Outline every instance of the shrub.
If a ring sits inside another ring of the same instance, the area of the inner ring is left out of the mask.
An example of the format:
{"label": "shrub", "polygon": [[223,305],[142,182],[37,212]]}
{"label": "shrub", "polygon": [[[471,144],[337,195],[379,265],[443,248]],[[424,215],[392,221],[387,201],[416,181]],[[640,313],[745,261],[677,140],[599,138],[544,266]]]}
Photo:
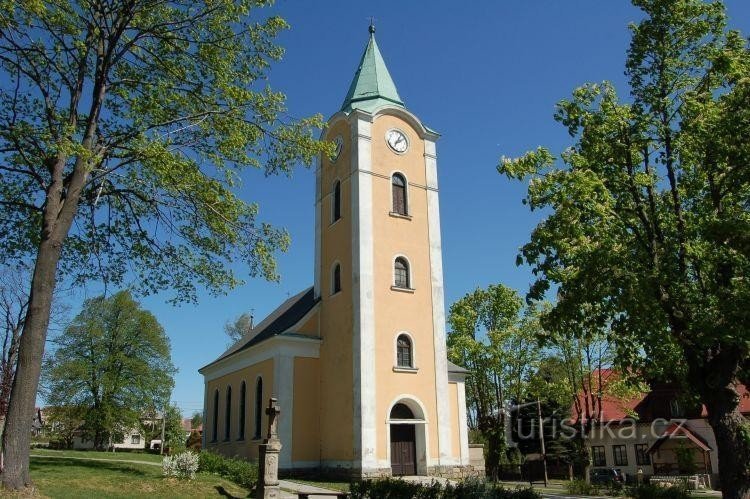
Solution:
{"label": "shrub", "polygon": [[566,490],[569,495],[598,495],[599,491],[596,486],[581,479],[576,479],[565,483]]}
{"label": "shrub", "polygon": [[529,488],[512,490],[474,479],[464,481],[455,486],[450,484],[444,485],[436,481],[426,484],[413,483],[391,478],[375,480],[367,480],[351,483],[350,490],[352,499],[482,499],[542,499],[538,493]]}
{"label": "shrub", "polygon": [[199,453],[199,470],[209,473],[216,474],[228,479],[245,488],[252,489],[256,484],[258,480],[258,469],[257,464],[240,459],[232,458],[228,458],[206,451]]}
{"label": "shrub", "polygon": [[202,441],[200,433],[196,430],[192,430],[188,439],[187,440],[186,445],[187,449],[195,451],[200,452],[202,448]]}
{"label": "shrub", "polygon": [[690,495],[685,485],[660,486],[651,484],[643,484],[638,486],[629,488],[628,496],[638,499],[688,499]]}
{"label": "shrub", "polygon": [[195,478],[195,475],[199,467],[199,456],[191,452],[184,452],[171,456],[166,456],[162,461],[163,474],[168,477],[172,477],[191,480]]}

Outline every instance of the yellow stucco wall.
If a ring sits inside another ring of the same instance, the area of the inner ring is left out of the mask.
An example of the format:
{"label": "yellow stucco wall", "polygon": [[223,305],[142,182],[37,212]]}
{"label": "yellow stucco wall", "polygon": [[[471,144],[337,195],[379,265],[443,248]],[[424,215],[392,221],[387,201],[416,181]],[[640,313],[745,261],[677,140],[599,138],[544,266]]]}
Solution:
{"label": "yellow stucco wall", "polygon": [[451,420],[451,429],[453,436],[451,443],[451,451],[453,456],[460,457],[460,451],[459,428],[460,421],[459,418],[459,410],[458,387],[457,383],[448,383],[448,399],[450,410]]}
{"label": "yellow stucco wall", "polygon": [[[411,394],[425,405],[430,458],[438,458],[438,430],[436,406],[431,273],[429,249],[428,214],[425,173],[424,143],[416,131],[403,119],[389,115],[378,115],[372,125],[372,137],[373,203],[374,282],[376,318],[375,331],[376,381],[378,434],[377,459],[386,459],[389,426],[384,423],[394,399],[401,394]],[[412,337],[416,373],[394,372],[396,336],[401,332],[406,332]],[[392,204],[391,176],[395,172],[403,173],[409,185],[407,193],[409,220],[391,216]],[[404,255],[410,263],[412,293],[392,290],[394,257]],[[385,139],[386,133],[395,127],[407,135],[410,148],[403,154],[396,154],[389,147]]]}
{"label": "yellow stucco wall", "polygon": [[317,461],[320,457],[320,443],[319,420],[320,403],[319,360],[315,358],[295,357],[294,362],[294,399],[292,437],[293,446],[292,461]]}
{"label": "yellow stucco wall", "polygon": [[[320,333],[322,340],[320,351],[320,396],[324,402],[320,409],[320,420],[321,460],[351,460],[353,456],[353,427],[352,408],[353,404],[352,329],[353,320],[352,289],[352,261],[351,238],[352,230],[350,169],[351,165],[351,132],[347,122],[343,120],[332,123],[325,140],[332,140],[340,134],[344,141],[342,152],[333,164],[327,157],[321,160],[321,265],[320,274],[321,292]],[[331,224],[333,184],[337,178],[341,183],[341,219]],[[336,260],[341,264],[341,291],[331,297],[332,266]]]}
{"label": "yellow stucco wall", "polygon": [[[264,412],[268,399],[271,395],[273,388],[273,358],[258,363],[208,382],[206,421],[203,428],[206,433],[206,449],[231,457],[235,456],[253,460],[258,459],[258,444],[261,440],[253,440],[255,419],[255,402],[256,380],[259,375],[263,379],[263,398],[261,406],[262,421],[261,426],[261,439],[265,436],[267,424],[267,417]],[[243,380],[246,384],[245,423],[245,440],[238,440],[239,428],[240,388]],[[224,441],[225,423],[226,390],[227,386],[232,386],[230,440]],[[219,389],[219,400],[216,441],[213,441],[214,392]]]}
{"label": "yellow stucco wall", "polygon": [[299,327],[294,330],[294,332],[317,337],[319,329],[319,313],[316,312],[311,315],[309,319],[302,323]]}

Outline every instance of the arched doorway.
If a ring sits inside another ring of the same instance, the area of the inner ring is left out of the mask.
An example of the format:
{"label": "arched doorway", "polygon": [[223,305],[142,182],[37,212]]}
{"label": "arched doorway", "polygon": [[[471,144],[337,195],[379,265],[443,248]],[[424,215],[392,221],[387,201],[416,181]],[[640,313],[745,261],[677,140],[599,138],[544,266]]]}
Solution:
{"label": "arched doorway", "polygon": [[409,475],[421,475],[426,474],[427,455],[426,451],[425,422],[422,408],[418,402],[408,399],[402,399],[394,403],[390,409],[388,421],[389,425],[389,457],[392,475],[396,476]]}

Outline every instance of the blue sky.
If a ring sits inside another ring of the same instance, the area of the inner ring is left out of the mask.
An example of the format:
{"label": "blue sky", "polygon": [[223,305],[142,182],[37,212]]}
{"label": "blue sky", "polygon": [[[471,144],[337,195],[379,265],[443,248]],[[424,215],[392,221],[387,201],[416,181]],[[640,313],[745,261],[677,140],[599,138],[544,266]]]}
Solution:
{"label": "blue sky", "polygon": [[[319,112],[327,118],[339,109],[367,41],[369,17],[374,15],[379,46],[406,107],[443,135],[438,142],[438,158],[446,306],[477,287],[500,282],[525,293],[532,278],[528,268],[515,266],[516,255],[539,219],[520,203],[526,187],[503,178],[494,170],[500,156],[517,156],[542,144],[558,152],[571,143],[564,129],[552,119],[555,104],[583,83],[611,80],[623,96],[627,93],[623,68],[629,38],[628,23],[638,20],[641,13],[625,0],[601,0],[411,1],[306,1],[282,0],[269,10],[284,17],[292,26],[278,40],[286,49],[286,57],[271,70],[270,85],[286,94],[289,114],[298,118]],[[287,297],[313,284],[314,173],[299,167],[291,177],[266,178],[251,171],[245,177],[244,198],[260,203],[262,220],[287,229],[293,241],[288,253],[279,255],[280,283],[253,280],[217,299],[202,293],[198,304],[174,307],[164,303],[169,294],[141,299],[143,306],[154,312],[172,340],[174,364],[179,368],[172,400],[187,414],[202,408],[203,385],[197,369],[211,361],[227,347],[223,323],[253,308],[257,322]],[[750,35],[750,1],[727,0],[730,26]],[[73,300],[73,314],[85,293]]]}

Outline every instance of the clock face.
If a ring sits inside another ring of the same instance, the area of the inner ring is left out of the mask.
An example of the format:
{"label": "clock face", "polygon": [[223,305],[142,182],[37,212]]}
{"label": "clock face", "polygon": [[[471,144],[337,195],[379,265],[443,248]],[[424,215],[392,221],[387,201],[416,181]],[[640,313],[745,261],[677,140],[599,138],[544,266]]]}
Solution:
{"label": "clock face", "polygon": [[343,138],[341,135],[337,135],[333,141],[334,142],[335,148],[333,155],[331,157],[331,161],[334,162],[337,160],[343,148]]}
{"label": "clock face", "polygon": [[398,130],[393,129],[387,132],[386,136],[386,140],[390,148],[394,151],[398,153],[402,153],[406,151],[409,145],[408,140],[404,133]]}

